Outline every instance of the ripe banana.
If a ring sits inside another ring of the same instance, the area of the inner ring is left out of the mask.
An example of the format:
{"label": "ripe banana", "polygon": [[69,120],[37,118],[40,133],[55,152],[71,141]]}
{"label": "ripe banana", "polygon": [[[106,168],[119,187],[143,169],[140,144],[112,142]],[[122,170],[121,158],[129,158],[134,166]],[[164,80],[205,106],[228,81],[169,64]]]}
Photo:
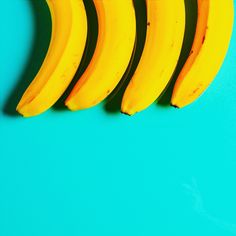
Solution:
{"label": "ripe banana", "polygon": [[193,102],[205,91],[218,72],[223,62],[228,49],[233,26],[234,12],[233,0],[198,0],[198,19],[196,32],[194,41],[190,55],[178,78],[174,88],[171,102],[173,106],[181,108]]}
{"label": "ripe banana", "polygon": [[87,37],[87,18],[83,0],[47,0],[51,15],[52,21],[52,33],[50,45],[46,57],[40,70],[33,81],[27,89],[17,107],[17,111],[26,117],[37,115],[45,111],[55,103],[67,88],[76,72],[80,63],[84,50]]}
{"label": "ripe banana", "polygon": [[121,79],[127,68],[134,48],[136,35],[136,26],[135,11],[132,0],[93,0],[97,12],[98,22],[98,36],[96,48],[92,59],[88,67],[73,89],[71,93],[65,102],[69,109],[76,110],[85,109],[94,106],[99,103],[109,95],[114,89]]}
{"label": "ripe banana", "polygon": [[147,10],[147,33],[145,47],[139,64],[136,71],[127,88],[124,95],[121,109],[124,114],[132,115],[146,108],[156,100],[161,94],[169,82],[176,67],[181,50],[184,36],[185,26],[185,7],[184,0],[146,0]]}

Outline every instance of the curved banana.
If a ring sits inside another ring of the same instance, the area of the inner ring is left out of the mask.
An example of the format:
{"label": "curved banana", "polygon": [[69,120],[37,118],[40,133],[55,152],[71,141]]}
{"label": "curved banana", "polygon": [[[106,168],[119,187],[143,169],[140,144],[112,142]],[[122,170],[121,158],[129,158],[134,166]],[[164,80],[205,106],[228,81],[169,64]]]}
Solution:
{"label": "curved banana", "polygon": [[234,12],[233,0],[198,0],[198,19],[195,39],[192,48],[191,53],[176,82],[173,93],[171,103],[173,106],[181,108],[193,102],[205,91],[218,72],[223,62],[226,55],[231,37],[232,29],[233,28]]}
{"label": "curved banana", "polygon": [[76,110],[85,109],[94,106],[99,103],[108,96],[120,81],[128,66],[134,48],[136,35],[136,26],[135,11],[132,0],[93,0],[97,12],[98,20],[98,39],[94,55],[88,67],[73,89],[71,93],[65,102],[69,109]]}
{"label": "curved banana", "polygon": [[184,36],[185,26],[185,7],[184,0],[146,0],[147,8],[147,33],[145,47],[139,64],[135,73],[126,90],[123,98],[121,110],[124,114],[132,115],[146,108],[156,100],[161,94],[169,82],[176,67],[181,51]]}
{"label": "curved banana", "polygon": [[87,36],[87,18],[83,0],[47,0],[52,19],[52,33],[50,45],[46,57],[40,70],[33,81],[27,89],[17,107],[17,111],[26,117],[35,116],[45,111],[55,103],[67,88],[76,72],[80,63],[85,47]]}

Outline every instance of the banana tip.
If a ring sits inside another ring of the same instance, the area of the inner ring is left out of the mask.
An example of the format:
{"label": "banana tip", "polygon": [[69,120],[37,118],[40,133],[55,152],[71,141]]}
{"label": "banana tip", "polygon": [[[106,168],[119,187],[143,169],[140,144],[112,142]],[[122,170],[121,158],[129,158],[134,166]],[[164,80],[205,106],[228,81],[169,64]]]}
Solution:
{"label": "banana tip", "polygon": [[24,117],[24,115],[22,111],[22,108],[19,104],[16,108],[16,112],[20,115]]}
{"label": "banana tip", "polygon": [[125,115],[130,116],[130,117],[136,114],[136,112],[131,109],[126,108],[122,107],[121,108],[121,113]]}
{"label": "banana tip", "polygon": [[180,108],[178,105],[174,104],[171,103],[171,106],[177,109],[181,109]]}
{"label": "banana tip", "polygon": [[127,116],[131,116],[130,117],[134,115],[129,113],[130,112],[122,111],[121,109],[121,113]]}
{"label": "banana tip", "polygon": [[71,111],[75,111],[78,110],[75,104],[69,100],[66,100],[65,102],[65,106]]}

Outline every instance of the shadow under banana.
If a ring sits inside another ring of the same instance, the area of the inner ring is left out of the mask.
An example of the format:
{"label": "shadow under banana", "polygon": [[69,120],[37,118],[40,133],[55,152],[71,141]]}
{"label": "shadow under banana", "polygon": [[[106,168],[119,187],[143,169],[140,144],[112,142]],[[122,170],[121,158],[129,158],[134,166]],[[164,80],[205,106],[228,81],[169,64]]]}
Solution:
{"label": "shadow under banana", "polygon": [[172,94],[174,86],[179,74],[181,71],[185,63],[188,58],[191,51],[192,46],[194,39],[195,34],[198,14],[197,9],[198,11],[197,0],[185,0],[186,16],[186,21],[185,32],[182,50],[180,56],[176,69],[171,80],[169,84],[165,90],[162,95],[158,100],[158,105],[165,106],[169,106],[170,104]]}
{"label": "shadow under banana", "polygon": [[92,0],[83,0],[84,3],[87,15],[87,21],[88,27],[87,40],[84,53],[79,67],[72,81],[69,86],[61,97],[55,104],[52,108],[56,111],[67,111],[68,109],[65,105],[65,101],[80,78],[85,71],[89,64],[93,56],[96,47],[98,35],[98,21],[95,7]]}
{"label": "shadow under banana", "polygon": [[135,0],[133,1],[136,14],[136,30],[137,28],[136,37],[136,41],[135,46],[131,60],[125,73],[123,77],[120,82],[116,88],[109,96],[106,100],[104,106],[105,110],[109,113],[116,113],[120,112],[121,104],[124,92],[132,77],[139,63],[144,47],[146,38],[147,22],[147,16],[145,0]]}
{"label": "shadow under banana", "polygon": [[16,111],[16,107],[21,97],[38,72],[42,64],[47,53],[50,41],[52,26],[50,13],[48,7],[45,1],[39,1],[31,0],[29,4],[33,13],[34,19],[33,17],[35,31],[34,36],[34,42],[31,48],[30,57],[29,55],[28,61],[24,70],[16,84],[7,100],[3,111],[6,115],[13,116],[18,116],[18,113]]}

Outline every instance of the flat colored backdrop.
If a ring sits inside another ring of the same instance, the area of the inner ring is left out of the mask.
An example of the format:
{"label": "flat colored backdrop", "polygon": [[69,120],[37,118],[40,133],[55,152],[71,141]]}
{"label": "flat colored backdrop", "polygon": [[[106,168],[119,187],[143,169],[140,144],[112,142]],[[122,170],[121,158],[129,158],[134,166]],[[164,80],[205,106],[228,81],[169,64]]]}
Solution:
{"label": "flat colored backdrop", "polygon": [[[236,234],[236,101],[236,26],[228,55],[220,72],[208,91],[196,103],[182,110],[177,110],[166,105],[163,101],[158,104],[154,104],[147,110],[133,117],[124,116],[103,104],[89,110],[72,113],[62,108],[60,104],[41,116],[29,119],[24,119],[14,113],[14,109],[22,93],[34,76],[41,64],[47,48],[50,36],[50,16],[44,0],[2,0],[0,10],[0,29],[1,33],[0,68],[0,236],[59,236],[63,235],[98,236],[150,236],[155,235],[168,236],[179,235],[183,236],[218,235],[230,236]],[[192,10],[192,17],[196,14]]]}

